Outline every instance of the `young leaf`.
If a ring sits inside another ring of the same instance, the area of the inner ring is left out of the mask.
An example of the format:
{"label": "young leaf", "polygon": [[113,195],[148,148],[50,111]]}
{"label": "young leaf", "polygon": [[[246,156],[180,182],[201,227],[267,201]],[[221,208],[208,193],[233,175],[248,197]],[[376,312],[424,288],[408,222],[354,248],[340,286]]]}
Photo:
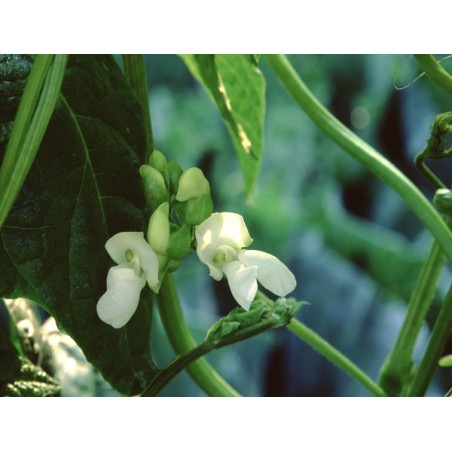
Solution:
{"label": "young leaf", "polygon": [[229,130],[245,180],[246,193],[251,193],[257,179],[259,171],[263,146],[263,133],[265,106],[265,81],[257,65],[256,59],[251,55],[182,55],[182,58],[194,76],[209,93],[216,104]]}
{"label": "young leaf", "polygon": [[[111,263],[104,247],[105,241],[119,231],[144,231],[146,226],[143,215],[144,202],[138,169],[144,159],[145,137],[141,112],[137,101],[112,58],[105,56],[72,56],[69,60],[61,98],[26,181],[0,232],[0,297],[10,298],[25,297],[36,301],[55,318],[60,328],[74,338],[90,361],[118,391],[128,394],[139,393],[156,370],[150,353],[151,306],[149,302],[150,291],[142,291],[143,298],[132,320],[123,328],[116,330],[100,321],[96,312],[96,303],[106,289],[106,276]],[[7,97],[0,79],[0,110]],[[10,116],[1,120],[8,123],[15,118]],[[0,160],[5,148],[4,143],[0,148]]]}

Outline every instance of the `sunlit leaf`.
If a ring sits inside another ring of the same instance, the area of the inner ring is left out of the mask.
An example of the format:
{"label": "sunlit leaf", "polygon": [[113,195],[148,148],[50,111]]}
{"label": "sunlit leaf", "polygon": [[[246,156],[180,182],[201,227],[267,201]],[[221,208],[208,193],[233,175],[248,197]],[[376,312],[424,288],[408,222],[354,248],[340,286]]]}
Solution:
{"label": "sunlit leaf", "polygon": [[245,180],[245,187],[248,194],[252,191],[258,177],[263,147],[263,133],[265,106],[265,81],[257,65],[256,58],[252,55],[182,55],[183,60],[192,73],[209,93],[217,106],[229,130]]}

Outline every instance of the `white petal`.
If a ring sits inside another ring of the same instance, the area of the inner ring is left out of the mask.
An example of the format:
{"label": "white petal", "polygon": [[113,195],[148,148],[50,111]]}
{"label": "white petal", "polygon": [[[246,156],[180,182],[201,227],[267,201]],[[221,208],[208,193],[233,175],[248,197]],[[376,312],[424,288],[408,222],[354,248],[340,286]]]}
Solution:
{"label": "white petal", "polygon": [[140,293],[146,282],[143,278],[137,275],[133,269],[117,266],[111,268],[107,277],[107,291],[99,300],[97,304],[97,312],[100,319],[115,328],[120,328],[126,324],[135,312],[139,303]]}
{"label": "white petal", "polygon": [[241,250],[238,255],[238,259],[246,266],[257,266],[257,279],[264,287],[273,293],[281,297],[285,296],[294,290],[296,286],[296,281],[294,276],[287,266],[274,256],[264,252],[252,250]]}
{"label": "white petal", "polygon": [[143,232],[121,232],[116,234],[112,237],[106,242],[105,247],[108,253],[115,262],[119,264],[126,261],[125,254],[127,250],[131,250],[134,252],[148,243],[144,240],[144,236]]}
{"label": "white petal", "polygon": [[159,281],[158,275],[159,269],[159,263],[158,258],[156,254],[152,249],[148,243],[143,239],[144,245],[138,249],[136,251],[139,257],[140,265],[144,273],[147,282],[149,286],[153,289],[158,285]]}
{"label": "white petal", "polygon": [[248,311],[250,307],[251,303],[254,299],[257,291],[257,283],[256,279],[257,275],[257,267],[246,267],[237,261],[236,261],[222,265],[223,269],[228,281],[232,294],[240,306]]}
{"label": "white petal", "polygon": [[121,232],[110,238],[106,243],[105,247],[110,256],[116,263],[121,264],[128,263],[125,256],[128,249],[133,252],[134,256],[133,266],[138,273],[135,263],[143,270],[146,279],[150,287],[155,287],[158,283],[158,260],[157,256],[150,246],[146,241],[142,232]]}
{"label": "white petal", "polygon": [[205,264],[209,266],[211,276],[215,279],[220,280],[223,275],[220,265],[214,262],[214,257],[216,256],[218,248],[223,246],[227,246],[237,251],[244,247],[248,246],[252,242],[242,216],[234,213],[225,212],[221,213],[215,213],[197,227],[195,233],[197,241],[197,253],[200,260]]}

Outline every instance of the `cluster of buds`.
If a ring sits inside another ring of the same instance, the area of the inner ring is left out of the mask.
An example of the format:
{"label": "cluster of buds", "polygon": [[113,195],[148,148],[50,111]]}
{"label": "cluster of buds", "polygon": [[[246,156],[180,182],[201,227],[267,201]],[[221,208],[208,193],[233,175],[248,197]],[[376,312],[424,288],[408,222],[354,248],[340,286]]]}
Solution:
{"label": "cluster of buds", "polygon": [[253,243],[242,216],[227,212],[214,214],[209,183],[200,169],[194,167],[183,171],[175,161],[168,162],[162,152],[154,151],[148,164],[140,167],[146,201],[151,213],[145,240],[143,232],[120,232],[106,242],[106,250],[117,265],[111,268],[107,277],[107,290],[97,303],[97,311],[101,320],[118,329],[128,322],[136,310],[139,302],[141,290],[147,284],[153,292],[158,293],[164,275],[177,269],[181,261],[195,247],[199,259],[207,265],[213,278],[219,280],[226,276],[233,296],[243,309],[249,310],[258,290],[258,283],[276,295],[283,297],[293,291],[296,285],[295,277],[285,265],[273,255],[261,251],[244,249]]}
{"label": "cluster of buds", "polygon": [[143,183],[146,202],[151,213],[148,225],[146,241],[143,232],[121,232],[110,238],[106,244],[106,250],[117,265],[110,269],[107,278],[107,291],[100,299],[97,305],[97,312],[101,320],[116,328],[120,328],[128,322],[138,307],[141,291],[146,283],[154,293],[158,292],[165,273],[173,271],[179,266],[181,260],[191,251],[194,233],[193,228],[212,214],[212,203],[209,183],[199,168],[193,168],[183,171],[176,162],[168,162],[160,151],[155,150],[151,155],[148,165],[141,166],[140,171]]}

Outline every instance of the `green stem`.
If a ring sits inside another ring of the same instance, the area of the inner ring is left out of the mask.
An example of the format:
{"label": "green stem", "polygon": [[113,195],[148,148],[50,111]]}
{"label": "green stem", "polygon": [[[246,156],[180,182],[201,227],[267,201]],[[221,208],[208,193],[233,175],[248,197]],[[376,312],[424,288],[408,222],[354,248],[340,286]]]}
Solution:
{"label": "green stem", "polygon": [[[158,305],[160,316],[170,341],[176,353],[180,355],[187,354],[197,347],[197,345],[190,332],[184,319],[174,282],[171,275],[167,275],[163,281],[158,296]],[[188,366],[187,371],[193,379],[208,395],[228,397],[233,396],[240,396],[240,394],[225,381],[210,365],[205,359],[201,358]]]}
{"label": "green stem", "polygon": [[450,262],[452,262],[452,233],[441,217],[431,204],[414,184],[399,170],[390,162],[364,141],[352,132],[328,111],[313,95],[299,77],[285,56],[279,55],[267,55],[266,59],[286,89],[298,104],[308,115],[318,127],[328,135],[349,154],[357,160],[398,193],[408,206],[426,226],[441,246]]}
{"label": "green stem", "polygon": [[148,397],[157,395],[160,390],[173,378],[181,371],[198,360],[203,356],[214,350],[242,341],[271,329],[279,327],[287,324],[287,320],[284,315],[282,318],[275,313],[263,320],[245,327],[240,328],[236,331],[229,332],[217,340],[212,340],[208,337],[202,344],[192,349],[186,354],[177,357],[158,373],[145,390],[142,395]]}
{"label": "green stem", "polygon": [[376,396],[386,396],[386,392],[366,374],[345,356],[325,340],[312,330],[296,319],[292,319],[287,326],[288,329],[293,332],[296,336],[309,345],[353,378],[359,382],[373,394]]}
{"label": "green stem", "polygon": [[148,162],[150,155],[154,149],[154,143],[150,110],[149,105],[148,87],[145,62],[143,55],[123,55],[124,72],[129,83],[136,94],[142,108],[144,118],[146,139],[147,146],[145,162]]}
{"label": "green stem", "polygon": [[406,317],[393,348],[387,357],[382,367],[379,383],[390,395],[398,395],[402,393],[410,382],[412,367],[412,357],[417,338],[425,318],[434,295],[437,282],[445,263],[445,257],[438,244],[434,242],[426,261],[425,261],[414,289],[409,303]]}
{"label": "green stem", "polygon": [[414,55],[414,56],[422,70],[439,86],[448,93],[452,95],[452,77],[436,60],[432,55],[419,55]]}
{"label": "green stem", "polygon": [[446,342],[452,330],[452,286],[448,292],[432,331],[424,356],[414,377],[413,382],[407,394],[409,396],[423,396],[425,393],[437,367]]}
{"label": "green stem", "polygon": [[38,55],[34,63],[25,88],[18,110],[0,171],[0,227],[2,226],[28,174],[40,145],[58,100],[67,62],[67,55]]}

